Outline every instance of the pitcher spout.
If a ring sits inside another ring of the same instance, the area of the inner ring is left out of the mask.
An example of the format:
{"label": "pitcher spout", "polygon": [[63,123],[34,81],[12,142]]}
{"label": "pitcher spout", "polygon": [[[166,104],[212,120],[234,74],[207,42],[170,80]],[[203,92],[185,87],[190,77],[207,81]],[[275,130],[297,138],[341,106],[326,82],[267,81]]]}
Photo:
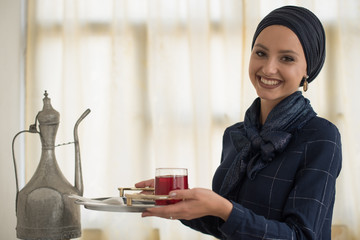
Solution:
{"label": "pitcher spout", "polygon": [[77,121],[74,127],[74,138],[75,158],[75,188],[79,191],[79,195],[82,196],[83,196],[84,187],[83,186],[83,181],[81,165],[81,161],[80,150],[78,132],[78,127],[81,121],[90,113],[90,109],[87,109],[80,117]]}

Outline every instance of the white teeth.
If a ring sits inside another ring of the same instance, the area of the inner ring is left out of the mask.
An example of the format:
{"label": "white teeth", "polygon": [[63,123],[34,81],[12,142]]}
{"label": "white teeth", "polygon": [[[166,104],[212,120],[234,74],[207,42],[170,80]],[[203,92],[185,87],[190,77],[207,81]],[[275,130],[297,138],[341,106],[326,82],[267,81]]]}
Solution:
{"label": "white teeth", "polygon": [[261,77],[260,81],[265,84],[268,85],[276,85],[280,82],[279,81],[275,80],[269,80],[262,78]]}

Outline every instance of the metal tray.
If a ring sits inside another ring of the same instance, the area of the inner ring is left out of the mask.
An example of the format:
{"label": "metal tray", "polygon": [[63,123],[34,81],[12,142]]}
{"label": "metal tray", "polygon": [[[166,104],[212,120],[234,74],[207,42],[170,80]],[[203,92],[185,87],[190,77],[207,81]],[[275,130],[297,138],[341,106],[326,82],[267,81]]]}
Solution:
{"label": "metal tray", "polygon": [[[77,204],[82,205],[87,209],[99,211],[118,212],[143,212],[148,208],[156,207],[154,201],[132,200],[132,205],[130,206],[129,207],[126,203],[126,199],[127,198],[123,197],[124,204],[120,204],[106,203],[101,202],[85,201],[77,199],[75,202]],[[94,198],[90,200],[94,200],[101,201],[108,199],[109,198]]]}

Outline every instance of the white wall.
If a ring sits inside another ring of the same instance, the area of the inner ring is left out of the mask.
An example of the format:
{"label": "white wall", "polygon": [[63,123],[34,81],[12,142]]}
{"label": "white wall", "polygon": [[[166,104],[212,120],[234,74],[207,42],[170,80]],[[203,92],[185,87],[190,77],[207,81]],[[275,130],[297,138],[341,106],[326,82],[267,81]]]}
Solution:
{"label": "white wall", "polygon": [[21,115],[21,106],[20,102],[21,96],[21,50],[20,52],[22,40],[21,39],[21,0],[0,0],[0,91],[0,131],[1,135],[0,140],[0,216],[1,220],[0,229],[0,240],[11,240],[16,239],[16,226],[15,203],[16,187],[14,169],[12,160],[11,145],[13,136],[19,131],[22,126],[20,121]]}

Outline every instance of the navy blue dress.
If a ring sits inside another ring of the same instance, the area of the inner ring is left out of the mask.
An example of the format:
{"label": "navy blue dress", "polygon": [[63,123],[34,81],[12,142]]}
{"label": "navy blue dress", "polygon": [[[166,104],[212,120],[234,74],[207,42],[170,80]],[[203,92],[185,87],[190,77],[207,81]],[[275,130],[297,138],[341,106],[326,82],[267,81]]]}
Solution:
{"label": "navy blue dress", "polygon": [[[182,220],[182,223],[194,229],[221,239],[322,239],[327,240],[331,239],[331,230],[332,218],[335,196],[335,184],[341,168],[342,159],[340,134],[335,125],[320,117],[314,117],[301,129],[294,133],[285,151],[277,155],[271,163],[259,172],[253,180],[245,176],[237,187],[224,197],[230,200],[233,204],[232,212],[226,222],[217,217],[209,216],[191,220]],[[213,178],[213,191],[218,193],[225,176],[236,154],[236,151],[230,136],[230,132],[237,131],[243,127],[243,121],[226,129],[223,138],[223,147],[221,163]],[[246,169],[238,174],[246,174]]]}

